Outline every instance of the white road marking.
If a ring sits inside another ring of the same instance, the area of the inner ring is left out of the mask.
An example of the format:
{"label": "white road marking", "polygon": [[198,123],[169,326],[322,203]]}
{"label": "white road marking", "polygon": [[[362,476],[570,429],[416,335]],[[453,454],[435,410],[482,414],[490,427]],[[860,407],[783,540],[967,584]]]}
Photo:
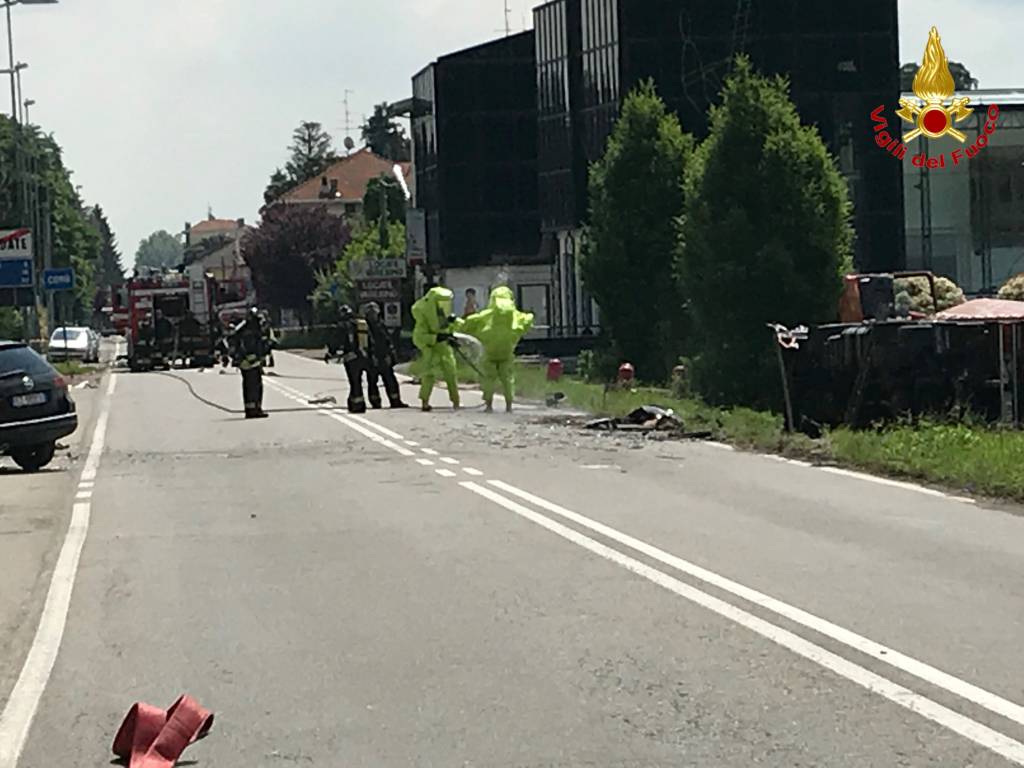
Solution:
{"label": "white road marking", "polygon": [[79,488],[84,489],[92,488],[95,484],[94,481],[83,481],[79,483]]}
{"label": "white road marking", "polygon": [[441,457],[441,462],[451,465],[458,465],[459,461],[453,458],[449,457]]}
{"label": "white road marking", "polygon": [[92,495],[92,490],[80,490],[76,495],[76,499],[80,500],[84,500],[91,499]]}
{"label": "white road marking", "polygon": [[825,649],[795,634],[676,579],[476,483],[466,480],[460,486],[552,532],[559,536],[751,631],[898,705],[929,719],[1019,765],[1024,765],[1024,744],[960,714]]}
{"label": "white road marking", "polygon": [[351,418],[375,429],[385,435],[393,439],[402,440],[403,436],[365,417],[358,415],[352,415]]}
{"label": "white road marking", "polygon": [[415,441],[409,440],[404,440],[405,444],[411,447],[418,447],[419,443]]}
{"label": "white road marking", "polygon": [[476,477],[480,477],[484,475],[482,471],[469,467],[464,467],[463,470],[468,475]]}
{"label": "white road marking", "polygon": [[434,461],[429,459],[421,458],[416,458],[416,462],[423,466],[434,466]]}
{"label": "white road marking", "polygon": [[975,504],[974,500],[951,496],[943,492],[915,484],[893,480],[868,474],[835,467],[818,467],[819,470],[832,474],[870,482],[881,485],[917,492],[929,496],[970,503]]}
{"label": "white road marking", "polygon": [[[53,573],[35,637],[18,679],[0,715],[0,768],[16,768],[41,698],[47,685],[58,654],[65,629],[81,552],[87,536],[92,504],[88,501],[80,501],[73,504],[71,520]],[[110,395],[115,391],[116,375],[111,373],[107,388],[107,397],[96,423],[89,452],[81,480],[92,483],[103,451],[110,408]]]}
{"label": "white road marking", "polygon": [[456,473],[450,470],[446,469],[436,469],[435,471],[439,476],[447,478],[451,478],[456,476]]}
{"label": "white road marking", "polygon": [[421,452],[429,456],[438,456],[439,452],[435,450],[428,448],[421,448]]}
{"label": "white road marking", "polygon": [[735,448],[733,446],[718,442],[714,441],[705,441],[701,444],[718,449],[730,451],[735,451]]}
{"label": "white road marking", "polygon": [[617,530],[501,481],[491,480],[489,484],[509,494],[591,530],[699,580],[750,602],[878,660],[956,695],[1019,724],[1024,726],[1024,707],[897,651],[814,615],[675,556]]}

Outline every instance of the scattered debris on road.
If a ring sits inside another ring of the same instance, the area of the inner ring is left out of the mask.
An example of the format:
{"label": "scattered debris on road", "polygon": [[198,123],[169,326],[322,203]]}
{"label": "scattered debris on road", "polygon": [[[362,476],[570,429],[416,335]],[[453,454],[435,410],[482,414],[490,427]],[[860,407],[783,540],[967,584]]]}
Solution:
{"label": "scattered debris on road", "polygon": [[308,400],[308,404],[313,406],[320,405],[332,404],[336,404],[337,402],[336,398],[332,396],[326,396]]}

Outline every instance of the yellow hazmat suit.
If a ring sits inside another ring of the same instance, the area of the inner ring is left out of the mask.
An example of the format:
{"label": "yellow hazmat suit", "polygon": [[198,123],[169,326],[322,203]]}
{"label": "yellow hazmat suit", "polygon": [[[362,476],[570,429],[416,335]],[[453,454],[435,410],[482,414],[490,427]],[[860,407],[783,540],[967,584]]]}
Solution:
{"label": "yellow hazmat suit", "polygon": [[418,367],[421,371],[420,399],[425,410],[429,410],[429,400],[434,384],[439,373],[445,381],[452,404],[457,408],[461,405],[457,381],[457,367],[453,349],[444,338],[437,338],[450,332],[449,324],[453,306],[454,295],[451,290],[438,286],[429,290],[426,295],[413,304],[411,312],[414,319],[413,342],[422,355]]}
{"label": "yellow hazmat suit", "polygon": [[505,286],[500,286],[492,290],[487,308],[464,319],[456,325],[459,330],[478,339],[484,347],[484,355],[481,372],[485,375],[482,382],[483,396],[488,410],[492,410],[495,391],[500,380],[505,398],[507,411],[511,411],[514,394],[514,369],[515,349],[522,337],[534,326],[534,314],[519,311],[516,307],[511,289]]}

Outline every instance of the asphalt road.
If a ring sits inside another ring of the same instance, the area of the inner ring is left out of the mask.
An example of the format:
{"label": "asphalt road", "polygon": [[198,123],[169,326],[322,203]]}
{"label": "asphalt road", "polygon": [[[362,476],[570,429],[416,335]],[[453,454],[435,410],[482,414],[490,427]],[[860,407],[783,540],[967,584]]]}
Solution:
{"label": "asphalt road", "polygon": [[[96,431],[65,549],[27,662],[22,652],[0,660],[6,680],[21,675],[0,716],[0,768],[107,765],[110,740],[129,705],[138,699],[165,706],[187,691],[218,714],[212,736],[185,752],[192,765],[231,766],[744,766],[1024,766],[1024,518],[937,494],[697,444],[578,432],[560,425],[541,407],[487,416],[479,410],[380,411],[362,418],[308,407],[311,396],[346,397],[338,367],[281,354],[267,389],[267,408],[288,410],[252,423],[202,404],[178,380],[157,374],[119,374],[101,386]],[[209,371],[181,373],[201,397],[240,409],[239,377]]]}

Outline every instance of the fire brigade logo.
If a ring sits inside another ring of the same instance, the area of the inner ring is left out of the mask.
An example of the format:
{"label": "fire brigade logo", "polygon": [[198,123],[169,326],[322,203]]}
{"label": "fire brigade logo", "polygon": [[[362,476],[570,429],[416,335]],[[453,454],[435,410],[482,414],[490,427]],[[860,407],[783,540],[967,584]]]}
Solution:
{"label": "fire brigade logo", "polygon": [[925,50],[923,63],[916,74],[913,84],[913,91],[919,103],[911,99],[901,98],[897,115],[904,121],[916,127],[903,135],[903,141],[908,142],[921,135],[931,139],[937,139],[948,134],[962,143],[966,141],[966,135],[954,126],[973,114],[973,109],[968,108],[969,98],[964,97],[953,100],[955,85],[937,29],[932,27]]}

